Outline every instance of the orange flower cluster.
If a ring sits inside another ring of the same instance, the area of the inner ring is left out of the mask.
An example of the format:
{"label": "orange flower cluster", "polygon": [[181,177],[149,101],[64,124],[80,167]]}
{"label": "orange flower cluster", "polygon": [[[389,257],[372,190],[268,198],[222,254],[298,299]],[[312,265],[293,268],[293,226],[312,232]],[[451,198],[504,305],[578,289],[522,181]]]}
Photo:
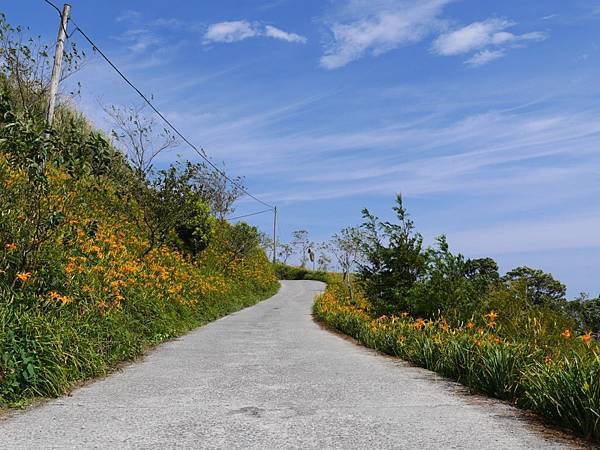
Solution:
{"label": "orange flower cluster", "polygon": [[65,295],[58,294],[57,292],[52,291],[48,293],[48,294],[51,301],[58,301],[62,303],[64,305],[69,303],[73,300],[69,297]]}

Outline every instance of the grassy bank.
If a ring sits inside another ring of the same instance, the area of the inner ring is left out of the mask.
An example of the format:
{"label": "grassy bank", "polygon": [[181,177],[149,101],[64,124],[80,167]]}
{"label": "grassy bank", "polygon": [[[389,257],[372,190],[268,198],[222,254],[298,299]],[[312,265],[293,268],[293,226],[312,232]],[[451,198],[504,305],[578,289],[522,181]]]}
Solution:
{"label": "grassy bank", "polygon": [[340,283],[331,283],[324,294],[318,297],[314,306],[314,317],[331,327],[353,337],[366,346],[403,359],[456,380],[480,392],[509,401],[518,406],[535,411],[554,422],[596,442],[600,441],[600,347],[588,334],[576,336],[567,330],[550,337],[536,317],[532,317],[526,331],[529,338],[516,338],[499,324],[502,311],[491,311],[461,325],[451,327],[446,319],[428,320],[410,317],[407,313],[391,316],[378,316],[373,313],[370,303],[358,289],[352,299],[348,294],[347,287]]}
{"label": "grassy bank", "polygon": [[27,235],[30,225],[23,216],[28,204],[29,180],[25,172],[19,170],[6,153],[0,153],[0,198],[3,208],[0,292],[0,404],[16,405],[34,397],[56,396],[67,392],[76,382],[107,373],[118,363],[141,354],[151,346],[272,295],[278,287],[273,270],[263,252],[257,246],[238,254],[231,248],[233,227],[225,222],[216,222],[209,246],[196,256],[169,245],[163,246],[142,257],[149,244],[143,226],[131,218],[137,203],[124,200],[118,186],[107,177],[72,177],[60,168],[50,170],[46,208],[53,214],[60,213],[60,220],[42,244],[36,248],[36,262],[29,258],[26,266],[21,266],[24,253],[30,248],[31,238]]}

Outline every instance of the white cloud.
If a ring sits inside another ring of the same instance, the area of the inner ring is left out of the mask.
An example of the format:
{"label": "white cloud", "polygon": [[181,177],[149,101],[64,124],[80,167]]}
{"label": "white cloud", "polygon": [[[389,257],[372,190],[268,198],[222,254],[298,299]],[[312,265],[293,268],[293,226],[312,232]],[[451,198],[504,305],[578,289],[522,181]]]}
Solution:
{"label": "white cloud", "polygon": [[305,43],[307,42],[307,39],[303,36],[293,33],[286,32],[273,26],[267,25],[264,31],[264,36],[286,41],[288,42]]}
{"label": "white cloud", "polygon": [[514,23],[503,19],[491,19],[483,22],[476,22],[455,31],[441,35],[433,42],[433,50],[440,55],[449,56],[462,54],[485,47],[494,43],[503,43],[511,39],[515,35],[502,31],[514,25]]}
{"label": "white cloud", "polygon": [[507,48],[516,46],[528,41],[542,41],[548,38],[547,34],[542,32],[533,32],[517,35],[505,30],[517,25],[513,22],[505,19],[489,19],[485,21],[476,22],[454,31],[443,34],[434,41],[432,48],[434,53],[445,56],[452,56],[465,54],[475,51],[479,51],[465,63],[474,66],[479,66],[504,56]]}
{"label": "white cloud", "polygon": [[141,19],[142,15],[139,11],[129,10],[127,10],[122,13],[116,18],[116,22],[137,22]]}
{"label": "white cloud", "polygon": [[507,53],[503,50],[484,50],[477,53],[470,58],[464,63],[470,66],[477,67],[488,63],[494,60],[504,57]]}
{"label": "white cloud", "polygon": [[208,28],[204,36],[205,42],[220,42],[229,43],[241,41],[248,38],[254,37],[259,35],[259,31],[257,25],[244,20],[240,21],[229,21],[212,24]]}
{"label": "white cloud", "polygon": [[239,21],[232,21],[216,23],[209,26],[204,36],[204,42],[207,43],[217,42],[228,43],[236,42],[255,37],[267,37],[294,43],[307,43],[307,38],[294,33],[287,32],[273,26],[269,25],[264,26],[256,22],[251,23],[245,20]]}
{"label": "white cloud", "polygon": [[332,35],[332,40],[320,61],[322,67],[329,69],[335,69],[341,67],[370,53],[376,56],[382,54],[406,44],[419,42],[439,27],[440,23],[438,18],[444,7],[453,0],[395,0],[367,2],[354,0],[347,5],[345,16],[353,17],[349,22],[335,21],[329,25]]}

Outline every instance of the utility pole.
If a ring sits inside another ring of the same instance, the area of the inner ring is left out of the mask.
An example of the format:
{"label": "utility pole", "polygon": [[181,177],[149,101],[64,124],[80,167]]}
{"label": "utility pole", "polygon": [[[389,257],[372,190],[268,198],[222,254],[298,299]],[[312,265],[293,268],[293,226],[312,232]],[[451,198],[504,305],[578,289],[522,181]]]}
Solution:
{"label": "utility pole", "polygon": [[61,23],[59,29],[55,52],[54,62],[50,86],[48,107],[47,116],[47,122],[50,127],[53,122],[55,106],[56,106],[56,99],[61,73],[61,66],[62,62],[68,22],[71,6],[68,4],[64,4],[63,11],[61,15]]}
{"label": "utility pole", "polygon": [[275,205],[274,210],[273,231],[273,265],[275,265],[277,261],[276,255],[277,247],[277,208]]}

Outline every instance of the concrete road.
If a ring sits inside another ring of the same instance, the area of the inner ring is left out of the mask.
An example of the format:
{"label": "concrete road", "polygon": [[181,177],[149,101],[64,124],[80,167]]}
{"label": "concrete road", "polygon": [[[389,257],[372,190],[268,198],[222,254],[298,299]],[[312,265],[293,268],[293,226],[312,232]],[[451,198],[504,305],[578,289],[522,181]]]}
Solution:
{"label": "concrete road", "polygon": [[53,400],[0,420],[0,448],[267,448],[324,448],[469,449],[564,448],[575,445],[556,433],[551,434],[523,418],[520,412],[502,403],[464,394],[464,389],[429,372],[377,354],[321,328],[311,319],[311,307],[314,295],[324,288],[320,282],[283,282],[280,294],[266,301],[201,328],[182,338],[162,345],[144,359],[107,378],[78,389],[69,397]]}

